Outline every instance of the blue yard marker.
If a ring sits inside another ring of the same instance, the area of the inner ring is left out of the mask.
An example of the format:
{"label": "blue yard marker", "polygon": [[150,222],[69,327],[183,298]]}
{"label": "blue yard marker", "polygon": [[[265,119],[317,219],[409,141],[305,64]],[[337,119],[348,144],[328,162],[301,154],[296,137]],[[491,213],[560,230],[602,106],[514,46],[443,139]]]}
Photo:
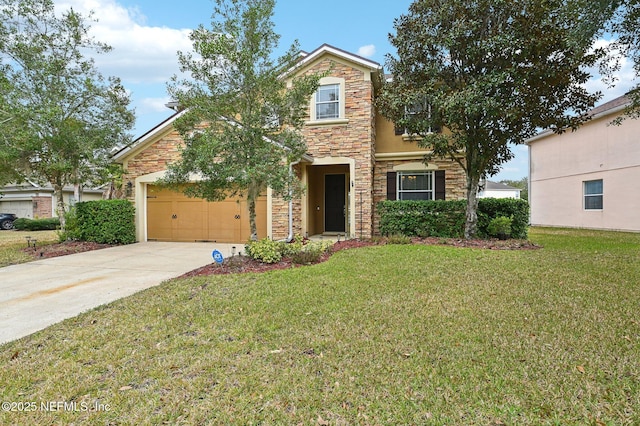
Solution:
{"label": "blue yard marker", "polygon": [[219,264],[223,263],[224,259],[222,253],[218,250],[217,249],[212,252],[212,256],[215,262]]}

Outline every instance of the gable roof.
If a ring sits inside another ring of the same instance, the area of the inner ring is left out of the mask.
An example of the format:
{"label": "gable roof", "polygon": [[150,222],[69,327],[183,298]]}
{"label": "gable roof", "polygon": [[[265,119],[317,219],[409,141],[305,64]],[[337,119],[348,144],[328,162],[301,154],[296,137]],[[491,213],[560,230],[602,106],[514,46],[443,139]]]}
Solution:
{"label": "gable roof", "polygon": [[[373,72],[382,72],[382,66],[378,63],[357,55],[335,47],[325,43],[316,49],[309,53],[305,52],[300,52],[300,59],[296,66],[285,73],[286,75],[314,61],[325,54],[330,54],[347,61],[369,69]],[[114,161],[120,163],[129,155],[133,152],[143,149],[146,145],[155,141],[157,136],[172,128],[175,121],[187,111],[183,110],[177,112],[160,123],[136,139],[130,144],[116,151],[112,156]],[[166,106],[171,109],[178,110],[176,102],[169,102]],[[305,153],[302,160],[307,160],[312,157]]]}
{"label": "gable roof", "polygon": [[503,190],[518,191],[522,191],[518,188],[515,188],[515,187],[504,184],[505,183],[489,181],[487,180],[485,183],[485,190]]}
{"label": "gable roof", "polygon": [[[617,114],[621,112],[631,103],[631,99],[624,95],[619,97],[598,106],[589,111],[586,115],[592,120],[593,120],[610,115]],[[524,142],[527,144],[554,134],[553,130],[546,129],[535,135]]]}
{"label": "gable roof", "polygon": [[[177,112],[160,123],[136,139],[130,144],[122,148],[118,151],[114,153],[112,157],[115,162],[120,162],[133,151],[137,150],[145,146],[146,144],[154,141],[156,136],[165,132],[170,128],[173,128],[173,123],[180,117],[185,114],[186,110]],[[172,105],[170,103],[166,106]]]}
{"label": "gable roof", "polygon": [[348,52],[325,43],[310,53],[301,52],[302,59],[299,62],[298,66],[303,66],[315,60],[324,54],[329,53],[341,58],[355,63],[361,66],[377,71],[382,70],[382,66],[378,63],[370,60],[358,55]]}

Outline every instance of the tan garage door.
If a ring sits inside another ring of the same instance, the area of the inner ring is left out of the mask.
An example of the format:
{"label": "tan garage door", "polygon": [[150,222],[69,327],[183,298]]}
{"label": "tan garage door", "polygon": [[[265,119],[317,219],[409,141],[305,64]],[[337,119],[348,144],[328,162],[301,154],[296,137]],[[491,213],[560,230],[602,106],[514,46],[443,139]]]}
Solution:
{"label": "tan garage door", "polygon": [[[218,202],[210,202],[197,198],[190,198],[181,193],[149,185],[147,189],[147,236],[148,240],[189,242],[196,241],[211,241],[225,243],[241,243],[247,241],[250,237],[249,221],[247,203],[244,198],[237,197]],[[266,238],[266,196],[259,198],[256,204],[256,215],[258,238]]]}

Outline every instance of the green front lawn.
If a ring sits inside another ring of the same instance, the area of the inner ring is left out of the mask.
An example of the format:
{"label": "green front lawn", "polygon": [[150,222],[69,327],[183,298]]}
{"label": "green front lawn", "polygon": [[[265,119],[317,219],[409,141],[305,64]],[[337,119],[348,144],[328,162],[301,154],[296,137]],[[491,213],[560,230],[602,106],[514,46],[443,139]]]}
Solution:
{"label": "green front lawn", "polygon": [[35,245],[39,246],[54,243],[59,241],[57,231],[21,231],[11,230],[9,231],[0,231],[0,267],[32,261],[34,257],[23,251],[27,246],[27,241],[25,237],[30,237],[37,240]]}
{"label": "green front lawn", "polygon": [[529,236],[544,249],[528,251],[504,251],[416,245],[378,246],[337,252],[327,263],[264,274],[215,276],[174,280],[0,347],[0,400],[7,402],[34,402],[35,412],[0,412],[0,424],[215,424],[392,425],[403,424],[518,425],[522,424],[601,425],[639,424],[640,418],[640,234],[548,229],[533,229]]}

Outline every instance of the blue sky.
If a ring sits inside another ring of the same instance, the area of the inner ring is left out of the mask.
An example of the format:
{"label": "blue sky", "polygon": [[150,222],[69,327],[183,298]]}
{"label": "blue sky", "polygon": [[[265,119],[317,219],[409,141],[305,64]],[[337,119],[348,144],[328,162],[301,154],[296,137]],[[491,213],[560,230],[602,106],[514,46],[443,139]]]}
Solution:
{"label": "blue sky", "polygon": [[[92,34],[99,40],[110,44],[115,50],[96,59],[96,63],[103,75],[113,75],[121,78],[125,87],[130,91],[137,118],[134,136],[138,137],[172,114],[164,105],[169,101],[166,91],[166,83],[178,70],[176,51],[188,51],[192,47],[188,37],[190,30],[201,24],[209,26],[213,5],[212,0],[185,0],[178,2],[159,0],[54,0],[57,7],[64,9],[71,7],[80,12],[94,11],[98,22],[92,24]],[[280,43],[283,51],[297,39],[302,50],[311,51],[325,43],[368,58],[384,65],[386,53],[393,53],[387,35],[393,31],[393,20],[407,11],[412,0],[325,0],[321,2],[302,0],[276,0],[274,20],[276,32],[281,35]],[[518,179],[526,176],[528,168],[527,148],[523,146],[513,147],[515,158],[503,166],[502,171],[491,179],[497,181],[503,179]],[[619,75],[620,84],[611,90],[595,77],[588,85],[590,90],[602,90],[605,94],[603,102],[621,95],[630,86],[633,73],[630,64],[623,62]]]}

